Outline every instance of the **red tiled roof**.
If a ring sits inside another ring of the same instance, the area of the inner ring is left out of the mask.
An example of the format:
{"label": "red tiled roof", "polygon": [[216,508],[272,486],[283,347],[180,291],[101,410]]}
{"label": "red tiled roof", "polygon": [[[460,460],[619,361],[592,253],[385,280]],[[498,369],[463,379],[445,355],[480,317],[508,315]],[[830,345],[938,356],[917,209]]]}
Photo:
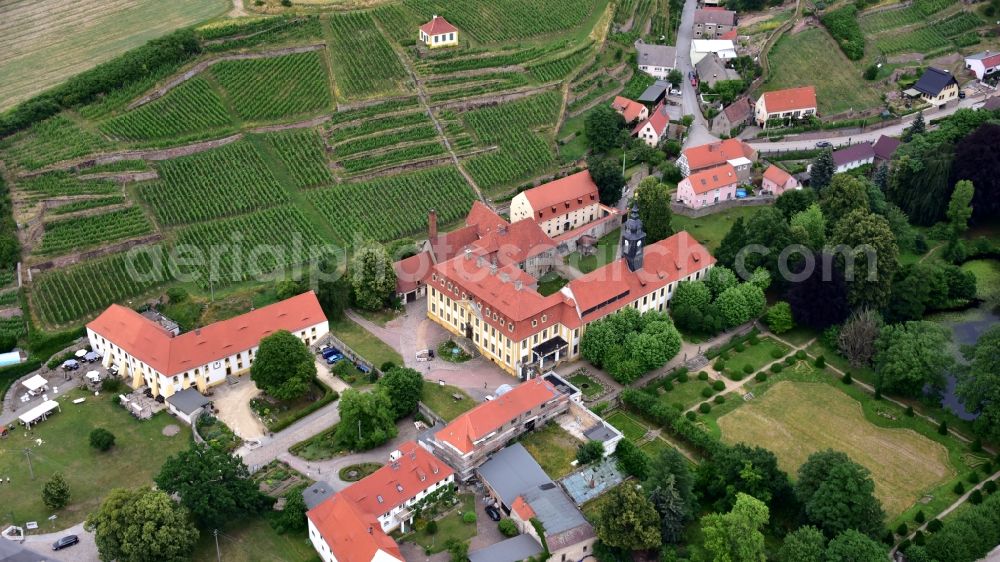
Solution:
{"label": "red tiled roof", "polygon": [[543,378],[536,378],[527,381],[491,401],[485,402],[462,414],[436,433],[435,438],[439,441],[447,442],[464,454],[473,451],[475,442],[490,434],[517,417],[559,396],[559,391],[550,383]]}
{"label": "red tiled roof", "polygon": [[765,92],[763,95],[765,108],[770,113],[776,113],[813,108],[817,108],[815,89],[812,85],[794,88]]}
{"label": "red tiled roof", "polygon": [[509,223],[501,217],[494,211],[486,205],[480,201],[475,200],[466,218],[465,224],[469,226],[475,226],[478,236],[484,236],[486,232],[494,229],[499,225],[505,225]]}
{"label": "red tiled roof", "polygon": [[621,96],[616,96],[611,105],[614,110],[622,115],[626,123],[629,123],[639,118],[645,106],[637,102]]}
{"label": "red tiled roof", "polygon": [[555,245],[552,240],[541,228],[537,223],[531,220],[524,220],[510,224],[504,223],[496,228],[487,232],[478,240],[470,245],[474,254],[486,257],[491,260],[495,258],[500,265],[517,265],[532,257],[553,249]]}
{"label": "red tiled roof", "polygon": [[414,441],[409,441],[398,446],[401,456],[397,461],[385,465],[375,472],[343,490],[340,494],[357,506],[362,512],[378,516],[414,498],[421,492],[452,475],[453,470]]}
{"label": "red tiled roof", "polygon": [[784,186],[793,177],[778,166],[771,164],[763,174],[763,178],[768,180],[780,186]]}
{"label": "red tiled roof", "polygon": [[598,190],[590,175],[589,171],[585,170],[547,183],[523,192],[535,214],[536,219],[542,221],[565,214],[598,202]]}
{"label": "red tiled roof", "polygon": [[519,495],[517,496],[512,504],[511,508],[519,517],[522,521],[529,521],[531,518],[536,516],[536,514],[532,507],[528,504],[524,497]]}
{"label": "red tiled roof", "polygon": [[458,29],[448,22],[446,21],[444,17],[435,15],[432,20],[420,27],[420,30],[431,36],[458,31]]}
{"label": "red tiled roof", "polygon": [[991,69],[989,68],[1000,66],[1000,52],[999,52],[992,55],[982,59],[982,63],[986,69]]}
{"label": "red tiled roof", "polygon": [[461,253],[464,248],[479,239],[476,225],[469,225],[450,232],[440,234],[433,239],[429,240],[434,259],[438,263],[449,260]]}
{"label": "red tiled roof", "polygon": [[731,165],[727,163],[720,166],[697,172],[682,180],[682,182],[689,182],[694,193],[701,194],[717,189],[737,183],[738,179],[735,168]]}
{"label": "red tiled roof", "polygon": [[648,118],[639,123],[632,131],[633,135],[639,134],[648,123],[651,126],[657,136],[662,137],[666,131],[669,121],[669,116],[666,111],[662,101],[650,114]]}
{"label": "red tiled roof", "polygon": [[173,337],[156,323],[125,307],[116,304],[111,306],[86,326],[90,329],[165,376],[173,376],[233,355],[258,345],[261,339],[279,330],[294,332],[327,321],[314,292],[310,291],[277,303]]}
{"label": "red tiled roof", "polygon": [[371,562],[378,552],[382,551],[398,560],[403,562],[403,557],[399,548],[395,541],[384,533],[374,515],[363,512],[341,493],[333,496],[306,513],[308,517],[326,542],[338,562]]}
{"label": "red tiled roof", "polygon": [[425,282],[434,264],[432,255],[429,251],[425,251],[396,262],[393,265],[396,276],[396,289],[397,293],[406,293],[415,290],[421,282]]}
{"label": "red tiled roof", "polygon": [[738,36],[738,32],[735,28],[721,35],[719,38],[723,40],[730,40],[735,41]]}
{"label": "red tiled roof", "polygon": [[730,105],[725,107],[723,111],[731,124],[737,124],[745,121],[753,114],[753,102],[748,97],[744,96],[736,100]]}
{"label": "red tiled roof", "polygon": [[689,169],[693,172],[699,170],[720,165],[728,161],[743,157],[753,159],[754,153],[752,147],[738,139],[727,139],[722,141],[710,143],[689,148],[683,151],[683,156],[687,159]]}

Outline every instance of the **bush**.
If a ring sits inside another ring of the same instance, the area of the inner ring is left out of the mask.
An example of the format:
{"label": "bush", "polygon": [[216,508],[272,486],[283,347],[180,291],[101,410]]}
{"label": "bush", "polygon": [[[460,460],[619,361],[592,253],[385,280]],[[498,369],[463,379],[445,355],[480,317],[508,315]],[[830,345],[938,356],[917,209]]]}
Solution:
{"label": "bush", "polygon": [[707,398],[711,397],[714,393],[713,389],[710,387],[706,387],[702,389],[701,394],[702,397]]}
{"label": "bush", "polygon": [[928,522],[927,526],[927,530],[931,532],[938,532],[943,528],[943,524],[940,520],[935,518]]}
{"label": "bush", "polygon": [[718,395],[713,399],[716,404],[723,404],[726,400],[724,396],[722,395]]}
{"label": "bush", "polygon": [[961,482],[957,482],[953,489],[953,492],[957,495],[961,495],[965,493],[965,488],[963,483]]}
{"label": "bush", "polygon": [[729,378],[734,381],[739,381],[745,378],[743,373],[735,371],[731,371],[733,372],[729,373]]}
{"label": "bush", "polygon": [[914,417],[914,410],[912,406],[907,406],[907,407],[904,413],[908,417]]}
{"label": "bush", "polygon": [[508,537],[512,537],[518,535],[518,530],[514,522],[510,519],[502,519],[498,524],[498,529],[504,536]]}
{"label": "bush", "polygon": [[816,358],[814,365],[815,364],[816,369],[821,369],[825,368],[826,364],[825,358],[822,354]]}
{"label": "bush", "polygon": [[721,359],[717,359],[713,365],[713,367],[716,371],[721,372],[725,369],[726,365],[725,361]]}
{"label": "bush", "polygon": [[848,5],[826,13],[821,16],[820,20],[836,41],[849,60],[861,60],[864,56],[864,37],[856,16],[857,7],[853,5]]}
{"label": "bush", "polygon": [[998,488],[997,482],[993,480],[990,480],[983,484],[983,489],[986,493],[991,494],[995,493]]}
{"label": "bush", "polygon": [[904,539],[903,541],[899,543],[898,548],[899,551],[903,551],[905,552],[911,545],[911,541],[908,539]]}
{"label": "bush", "polygon": [[124,388],[124,383],[119,379],[115,377],[110,377],[101,381],[101,391],[110,394],[119,394]]}
{"label": "bush", "polygon": [[874,392],[874,399],[876,400],[880,400],[882,399],[882,395],[880,390],[877,387]]}
{"label": "bush", "polygon": [[744,351],[745,348],[742,342],[738,342],[740,343],[736,343],[733,347],[733,350],[738,353]]}
{"label": "bush", "polygon": [[915,545],[919,546],[923,546],[926,541],[925,537],[922,531],[919,530],[915,532],[913,540]]}
{"label": "bush", "polygon": [[679,373],[677,377],[678,382],[682,383],[686,383],[689,379],[689,375],[686,371],[682,371],[684,372]]}
{"label": "bush", "polygon": [[425,532],[429,535],[433,535],[437,533],[438,529],[438,525],[436,520],[430,520],[427,524],[425,528]]}
{"label": "bush", "polygon": [[699,405],[699,410],[702,414],[706,414],[710,413],[711,409],[711,405],[709,403],[705,402]]}
{"label": "bush", "polygon": [[706,371],[700,371],[697,376],[698,376],[698,379],[703,381],[707,381],[709,377]]}
{"label": "bush", "polygon": [[938,433],[941,435],[946,435],[948,434],[948,430],[947,421],[942,421],[938,427]]}
{"label": "bush", "polygon": [[587,442],[580,444],[577,451],[576,457],[578,464],[583,465],[598,461],[602,459],[604,455],[604,449],[603,444],[599,441],[591,440]]}
{"label": "bush", "polygon": [[974,439],[970,446],[971,450],[974,452],[981,452],[982,450],[982,442],[980,438],[975,438],[977,439]]}
{"label": "bush", "polygon": [[914,521],[919,524],[923,524],[925,521],[925,516],[924,511],[920,510],[915,514]]}
{"label": "bush", "polygon": [[106,451],[115,445],[115,437],[113,433],[103,428],[94,428],[89,435],[89,440],[90,446],[101,451]]}
{"label": "bush", "polygon": [[795,364],[798,359],[798,358],[793,356],[789,356],[784,359],[784,364],[787,366],[791,366]]}
{"label": "bush", "polygon": [[783,371],[783,367],[781,363],[775,363],[770,367],[770,371],[773,373],[777,374]]}
{"label": "bush", "polygon": [[745,374],[749,374],[753,373],[754,369],[752,365],[748,364],[747,364],[743,366],[743,371]]}
{"label": "bush", "polygon": [[794,355],[795,359],[802,360],[806,359],[806,352],[803,350],[798,350]]}
{"label": "bush", "polygon": [[757,382],[765,382],[767,379],[767,373],[763,371],[761,371],[757,373],[756,372],[755,379]]}
{"label": "bush", "polygon": [[468,512],[463,513],[462,518],[463,523],[468,524],[475,524],[477,519],[475,513],[471,511],[466,511]]}
{"label": "bush", "polygon": [[686,412],[685,416],[688,420],[693,421],[696,419],[696,415],[694,411],[690,411]]}
{"label": "bush", "polygon": [[378,368],[382,373],[386,373],[398,367],[394,362],[386,361]]}
{"label": "bush", "polygon": [[663,383],[662,387],[664,391],[669,392],[673,390],[674,386],[672,381],[668,380],[667,380]]}
{"label": "bush", "polygon": [[725,385],[724,381],[720,380],[715,380],[712,385],[712,388],[717,391],[721,391],[725,389]]}
{"label": "bush", "polygon": [[784,352],[780,349],[772,349],[770,353],[770,356],[774,359],[780,359],[784,354]]}
{"label": "bush", "polygon": [[903,522],[899,524],[899,525],[896,529],[896,534],[900,536],[904,536],[908,534],[908,528],[905,522]]}
{"label": "bush", "polygon": [[847,385],[851,385],[853,383],[853,379],[851,374],[850,372],[846,372],[843,376],[841,380],[843,384]]}
{"label": "bush", "polygon": [[759,339],[758,335],[756,333],[752,333],[747,339],[748,343],[752,346],[758,344],[760,340]]}
{"label": "bush", "polygon": [[978,488],[971,493],[969,497],[969,501],[974,505],[978,505],[982,503],[983,499],[982,493]]}
{"label": "bush", "polygon": [[967,482],[974,485],[979,483],[981,479],[980,478],[978,471],[974,470],[967,476]]}

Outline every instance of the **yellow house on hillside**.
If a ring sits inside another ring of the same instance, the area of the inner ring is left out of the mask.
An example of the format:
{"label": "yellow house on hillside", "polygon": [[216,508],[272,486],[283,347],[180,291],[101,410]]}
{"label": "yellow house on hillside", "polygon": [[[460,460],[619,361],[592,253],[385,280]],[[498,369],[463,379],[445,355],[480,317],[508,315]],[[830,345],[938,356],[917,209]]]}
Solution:
{"label": "yellow house on hillside", "polygon": [[450,46],[457,46],[459,42],[458,35],[458,29],[448,22],[442,16],[434,15],[431,21],[425,24],[419,28],[419,40],[430,48],[434,48]]}

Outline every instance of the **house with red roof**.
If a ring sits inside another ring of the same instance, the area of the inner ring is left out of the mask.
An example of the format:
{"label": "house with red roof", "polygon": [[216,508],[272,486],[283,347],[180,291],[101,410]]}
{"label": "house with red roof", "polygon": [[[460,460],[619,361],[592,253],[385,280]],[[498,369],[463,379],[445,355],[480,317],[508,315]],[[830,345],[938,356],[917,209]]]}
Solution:
{"label": "house with red roof", "polygon": [[592,179],[589,171],[585,170],[518,193],[511,201],[510,212],[512,227],[523,221],[535,222],[547,236],[556,236],[592,222],[603,216],[597,186]]}
{"label": "house with red roof", "polygon": [[982,80],[987,76],[1000,71],[1000,52],[992,52],[988,50],[982,52],[966,56],[965,61],[966,68],[971,71],[975,75],[977,79]]}
{"label": "house with red roof", "polygon": [[772,164],[765,170],[762,180],[762,190],[765,194],[769,194],[779,196],[787,191],[801,189],[802,187],[798,181],[790,174],[777,166]]}
{"label": "house with red roof", "polygon": [[867,164],[873,164],[875,157],[875,152],[871,142],[864,142],[834,151],[832,155],[835,167],[835,173],[842,173]]}
{"label": "house with red roof", "polygon": [[751,178],[753,162],[757,160],[757,153],[751,146],[739,139],[733,138],[692,147],[683,150],[677,161],[677,165],[683,175],[688,176],[695,173],[718,167],[724,164],[729,164],[734,168],[740,181],[748,184]]}
{"label": "house with red roof", "polygon": [[290,331],[307,345],[314,344],[329,333],[329,324],[314,292],[310,291],[285,300],[187,332],[176,335],[157,322],[126,307],[113,304],[85,327],[92,350],[102,354],[104,367],[117,366],[120,375],[135,389],[146,385],[154,396],[169,397],[175,393],[192,387],[205,394],[209,387],[223,383],[228,375],[240,375],[249,371],[261,339],[280,330]]}
{"label": "house with red roof", "polygon": [[656,147],[667,135],[670,118],[662,100],[654,109],[647,118],[641,121],[633,128],[632,135],[637,137],[651,147]]}
{"label": "house with red roof", "polygon": [[717,167],[695,173],[685,178],[678,183],[677,192],[677,201],[688,207],[696,209],[717,204],[722,201],[735,199],[737,188],[740,182],[735,169],[732,165],[727,163]]}
{"label": "house with red roof", "polygon": [[646,119],[650,113],[645,105],[621,96],[616,96],[611,104],[611,108],[624,117],[625,123],[630,123]]}
{"label": "house with red roof", "polygon": [[418,39],[425,45],[430,48],[435,48],[451,46],[456,46],[459,42],[458,29],[441,16],[433,15],[431,20],[420,27],[419,30]]}
{"label": "house with red roof", "polygon": [[764,128],[771,126],[778,120],[785,121],[802,119],[819,113],[814,85],[766,92],[756,101],[755,112],[755,119],[758,125]]}
{"label": "house with red roof", "polygon": [[405,533],[413,522],[415,515],[414,506],[432,494],[453,484],[456,477],[452,469],[414,441],[408,441],[390,453],[388,463],[375,472],[327,499],[307,512],[309,538],[320,557],[327,562],[390,562],[403,560],[398,544],[387,534],[396,530]]}

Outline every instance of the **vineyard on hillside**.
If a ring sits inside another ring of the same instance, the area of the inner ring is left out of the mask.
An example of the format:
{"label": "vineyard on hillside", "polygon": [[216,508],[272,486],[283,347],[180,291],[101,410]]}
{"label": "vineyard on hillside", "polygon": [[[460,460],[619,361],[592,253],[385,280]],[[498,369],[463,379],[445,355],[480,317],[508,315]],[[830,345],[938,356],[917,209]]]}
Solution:
{"label": "vineyard on hillside", "polygon": [[333,178],[327,163],[324,144],[322,139],[316,131],[310,129],[270,134],[266,137],[281,161],[290,173],[296,187],[301,188],[314,186],[330,182]]}
{"label": "vineyard on hillside", "polygon": [[26,194],[28,199],[32,200],[50,197],[82,195],[107,194],[120,190],[117,184],[109,180],[80,180],[66,172],[49,172],[34,177],[17,180],[18,189]]}
{"label": "vineyard on hillside", "polygon": [[406,71],[395,52],[375,25],[370,15],[365,12],[331,16],[329,24],[333,40],[329,46],[339,93],[348,98],[365,98],[398,92],[402,82],[406,81]]}
{"label": "vineyard on hillside", "polygon": [[135,206],[111,212],[79,218],[70,218],[47,223],[41,245],[36,253],[45,254],[59,254],[94,247],[106,243],[140,236],[152,232],[152,225],[140,209]]}
{"label": "vineyard on hillside", "polygon": [[326,67],[319,50],[271,58],[224,61],[214,65],[211,71],[226,92],[234,109],[241,118],[249,121],[273,119],[311,113],[331,107],[332,103]]}
{"label": "vineyard on hillside", "polygon": [[450,22],[463,31],[484,42],[497,42],[514,40],[571,29],[584,21],[603,3],[596,0],[549,0],[543,7],[535,0],[510,0],[502,4],[475,0],[404,0],[404,6],[421,15],[425,22],[434,14],[445,14]]}
{"label": "vineyard on hillside", "polygon": [[96,152],[108,146],[107,142],[99,136],[84,130],[65,116],[59,115],[43,121],[26,130],[0,140],[0,154],[9,166],[21,167],[30,170],[38,169],[50,164]]}
{"label": "vineyard on hillside", "polygon": [[162,139],[205,132],[232,126],[232,120],[219,95],[203,77],[196,76],[168,92],[165,96],[123,114],[110,119],[100,126],[102,131],[114,137],[127,140],[148,139]]}

